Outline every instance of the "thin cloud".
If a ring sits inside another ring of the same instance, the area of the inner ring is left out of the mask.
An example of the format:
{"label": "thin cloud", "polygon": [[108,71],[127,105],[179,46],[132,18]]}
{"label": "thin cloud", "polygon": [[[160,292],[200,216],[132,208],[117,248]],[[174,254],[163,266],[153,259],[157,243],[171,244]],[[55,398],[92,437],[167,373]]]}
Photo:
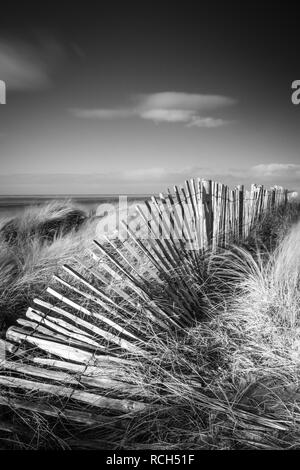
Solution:
{"label": "thin cloud", "polygon": [[131,117],[135,115],[134,110],[126,109],[85,109],[73,108],[69,111],[76,117],[84,119],[98,119],[109,120],[122,118]]}
{"label": "thin cloud", "polygon": [[166,109],[178,109],[200,111],[218,109],[218,108],[235,104],[237,101],[231,98],[219,95],[199,94],[193,94],[181,92],[161,92],[148,95],[137,95],[137,100],[139,100],[141,107],[145,106],[146,109],[155,109],[159,108]]}
{"label": "thin cloud", "polygon": [[260,164],[252,167],[252,172],[257,175],[267,177],[285,177],[300,178],[300,165],[291,163],[272,163],[270,164]]}
{"label": "thin cloud", "polygon": [[219,95],[192,94],[177,92],[163,92],[146,95],[136,95],[132,97],[133,104],[125,108],[105,109],[71,109],[70,111],[76,118],[91,119],[102,119],[106,120],[133,117],[138,117],[144,120],[149,120],[157,124],[164,123],[181,123],[188,127],[216,128],[232,122],[222,118],[209,116],[208,112],[237,104],[235,99]]}
{"label": "thin cloud", "polygon": [[134,168],[117,171],[107,171],[100,173],[36,173],[14,173],[0,174],[0,184],[11,183],[13,180],[19,184],[23,184],[34,183],[44,181],[54,183],[58,181],[64,182],[69,179],[78,181],[98,183],[117,182],[121,181],[130,183],[140,181],[148,181],[152,180],[172,183],[181,182],[192,177],[209,178],[214,180],[224,182],[223,178],[230,178],[238,183],[250,178],[252,182],[258,182],[261,180],[269,183],[272,178],[279,176],[285,179],[287,175],[294,179],[299,179],[300,171],[300,164],[277,164],[261,164],[248,168],[213,168],[202,166],[190,166],[173,168],[159,167]]}
{"label": "thin cloud", "polygon": [[100,187],[103,193],[116,192],[123,192],[128,193],[137,192],[150,193],[158,191],[165,191],[167,187],[171,188],[177,184],[183,184],[186,179],[197,177],[219,181],[232,187],[239,184],[244,184],[248,189],[251,183],[257,183],[269,187],[277,184],[283,186],[296,193],[300,191],[299,181],[300,165],[296,164],[262,164],[247,168],[215,168],[192,166],[173,168],[159,167],[135,168],[117,171],[109,171],[100,173],[46,174],[41,173],[31,174],[0,174],[0,183],[2,194],[11,193],[14,186],[25,193],[45,192],[46,189],[49,193],[64,193],[66,188],[72,188],[69,192],[81,190],[82,192],[99,194]]}
{"label": "thin cloud", "polygon": [[174,168],[158,167],[134,168],[116,171],[108,171],[96,173],[54,173],[50,174],[44,173],[17,173],[0,174],[0,185],[16,183],[19,185],[52,184],[54,185],[58,183],[66,186],[71,182],[78,184],[97,184],[98,188],[105,184],[112,184],[117,185],[121,183],[130,185],[138,183],[144,184],[159,183],[166,185],[181,184],[186,180],[194,177],[207,178],[223,182],[224,177],[232,180],[236,180],[238,184],[249,172],[238,169],[217,169],[206,167],[192,166]]}
{"label": "thin cloud", "polygon": [[156,123],[163,122],[180,122],[187,123],[192,120],[194,115],[194,111],[189,110],[177,109],[170,109],[156,108],[158,109],[153,108],[148,110],[142,111],[139,114],[141,118],[146,119],[152,120]]}
{"label": "thin cloud", "polygon": [[290,190],[290,192],[299,192],[300,188],[300,164],[288,163],[271,163],[269,164],[260,164],[255,166],[251,168],[250,172],[252,176],[252,179],[261,184],[268,185],[279,185],[284,187]]}
{"label": "thin cloud", "polygon": [[34,44],[30,44],[23,41],[0,39],[0,67],[1,79],[5,82],[8,89],[11,90],[22,91],[39,89],[48,87],[52,85],[51,72],[55,65],[63,57],[63,49],[56,41],[50,38],[41,38]]}

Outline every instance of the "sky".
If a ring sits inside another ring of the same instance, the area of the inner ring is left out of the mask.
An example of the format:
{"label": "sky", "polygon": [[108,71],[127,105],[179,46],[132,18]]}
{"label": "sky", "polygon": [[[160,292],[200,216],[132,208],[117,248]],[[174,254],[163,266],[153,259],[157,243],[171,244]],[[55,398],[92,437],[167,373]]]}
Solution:
{"label": "sky", "polygon": [[291,83],[300,78],[300,43],[297,33],[300,18],[295,10],[284,8],[284,2],[237,3],[229,2],[180,2],[179,7],[173,2],[114,2],[104,7],[103,2],[60,3],[54,1],[47,5],[1,6],[0,29],[0,79],[6,83],[6,104],[0,104],[0,195],[111,194],[145,194],[160,192],[191,177],[210,178],[230,185],[255,183],[269,185],[277,184],[300,192],[300,107],[291,102]]}

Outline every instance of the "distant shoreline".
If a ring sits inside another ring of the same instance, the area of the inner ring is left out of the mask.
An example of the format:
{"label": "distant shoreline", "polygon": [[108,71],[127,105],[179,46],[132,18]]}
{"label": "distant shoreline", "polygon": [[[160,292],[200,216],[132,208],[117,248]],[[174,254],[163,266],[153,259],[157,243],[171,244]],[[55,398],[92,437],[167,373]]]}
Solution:
{"label": "distant shoreline", "polygon": [[102,195],[61,195],[33,196],[35,195],[27,196],[0,196],[0,208],[10,207],[17,206],[28,206],[26,205],[45,203],[46,201],[59,200],[66,200],[70,199],[78,203],[94,203],[107,200],[117,200],[121,196],[127,196],[129,200],[136,199],[147,199],[152,196],[148,194],[107,194]]}
{"label": "distant shoreline", "polygon": [[34,194],[26,195],[0,195],[0,199],[20,199],[24,198],[29,199],[35,198],[39,199],[43,199],[52,198],[52,199],[59,198],[98,198],[109,197],[107,198],[114,197],[118,197],[121,195],[126,195],[129,197],[148,197],[152,194],[142,193],[117,193],[109,194],[103,193],[105,194],[59,194],[51,195],[53,194],[45,195]]}
{"label": "distant shoreline", "polygon": [[[0,219],[9,219],[16,216],[21,213],[27,208],[31,206],[39,206],[57,200],[71,200],[74,204],[82,207],[90,213],[94,213],[100,204],[108,204],[110,203],[116,205],[118,202],[119,195],[113,195],[67,195],[29,196],[0,196]],[[128,199],[128,203],[132,203],[135,201],[140,202],[150,198],[150,195],[130,194],[131,195],[126,195]],[[125,197],[125,194],[121,195]]]}

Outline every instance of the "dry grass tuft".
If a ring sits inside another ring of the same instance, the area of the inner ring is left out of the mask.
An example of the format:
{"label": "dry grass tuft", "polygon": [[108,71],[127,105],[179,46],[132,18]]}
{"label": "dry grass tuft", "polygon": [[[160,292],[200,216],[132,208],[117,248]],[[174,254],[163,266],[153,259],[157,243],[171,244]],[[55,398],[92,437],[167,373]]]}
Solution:
{"label": "dry grass tuft", "polygon": [[2,239],[11,245],[20,244],[27,241],[28,238],[37,237],[48,240],[52,240],[59,235],[64,235],[79,228],[87,219],[87,215],[85,211],[79,207],[75,206],[69,201],[58,201],[60,200],[44,204],[25,208],[23,212],[18,216],[3,222],[0,228],[0,234]]}
{"label": "dry grass tuft", "polygon": [[89,221],[85,213],[68,201],[64,204],[58,201],[37,207],[27,208],[21,215],[10,220],[2,222],[0,232],[0,331],[6,329],[11,323],[24,314],[29,304],[36,295],[40,295],[49,283],[52,276],[63,263],[72,261],[79,252],[84,250],[94,236],[95,224]]}

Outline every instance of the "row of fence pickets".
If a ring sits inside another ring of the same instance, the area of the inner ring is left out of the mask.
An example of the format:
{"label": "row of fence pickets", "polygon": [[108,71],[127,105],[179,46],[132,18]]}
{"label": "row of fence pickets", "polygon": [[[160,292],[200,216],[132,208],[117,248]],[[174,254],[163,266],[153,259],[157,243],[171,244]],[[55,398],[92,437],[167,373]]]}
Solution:
{"label": "row of fence pickets", "polygon": [[[129,369],[138,357],[140,361],[153,360],[148,346],[149,332],[142,319],[146,318],[154,328],[167,334],[190,325],[195,319],[194,312],[201,308],[199,294],[187,280],[198,259],[196,254],[208,248],[212,249],[239,240],[246,240],[253,226],[263,215],[288,201],[288,191],[278,186],[267,191],[261,186],[251,185],[251,191],[245,191],[242,185],[232,191],[226,186],[215,182],[194,179],[186,182],[186,188],[179,188],[146,202],[147,214],[144,208],[138,208],[141,220],[153,236],[143,241],[126,225],[128,239],[114,241],[108,237],[105,242],[94,241],[94,249],[89,252],[93,266],[79,258],[75,268],[67,265],[62,266],[63,275],[54,276],[53,285],[48,287],[46,300],[34,299],[32,306],[26,311],[26,318],[21,317],[15,326],[8,328],[5,341],[1,341],[2,357],[5,349],[6,357],[1,363],[0,382],[0,405],[5,405],[17,410],[21,409],[91,425],[111,425],[109,413],[129,416],[133,412],[141,411],[151,406],[151,394],[130,379]],[[162,305],[153,297],[151,285],[154,280],[164,288],[172,301]],[[146,273],[141,274],[138,268],[141,253],[147,261]],[[53,398],[62,400],[61,406],[53,402]]]}
{"label": "row of fence pickets", "polygon": [[237,186],[234,190],[230,190],[226,185],[208,180],[193,179],[186,182],[185,188],[175,186],[173,194],[168,190],[168,195],[161,194],[157,197],[152,197],[150,202],[146,201],[146,212],[141,206],[137,208],[144,223],[149,229],[147,238],[162,239],[171,238],[189,243],[190,249],[195,250],[214,249],[220,246],[224,246],[233,240],[238,241],[245,240],[249,235],[251,228],[261,217],[264,213],[286,203],[288,199],[288,191],[281,187],[275,187],[268,190],[262,186],[253,184],[250,191],[245,190],[243,186]]}

